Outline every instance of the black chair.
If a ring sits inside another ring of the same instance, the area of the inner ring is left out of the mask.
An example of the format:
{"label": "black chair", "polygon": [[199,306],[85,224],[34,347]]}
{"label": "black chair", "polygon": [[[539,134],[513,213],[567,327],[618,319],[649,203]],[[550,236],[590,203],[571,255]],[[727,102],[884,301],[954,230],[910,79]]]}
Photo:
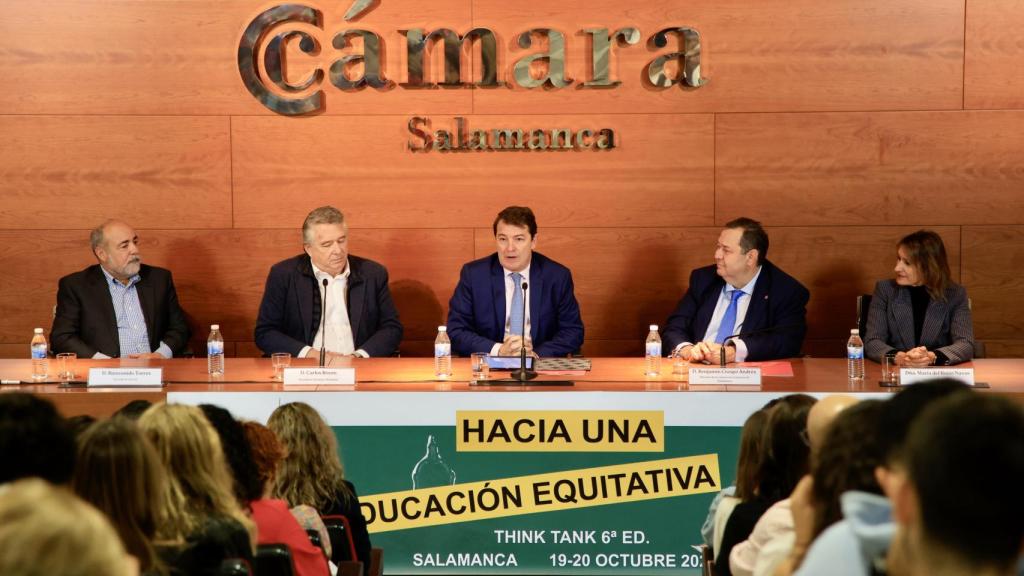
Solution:
{"label": "black chair", "polygon": [[217,572],[217,576],[252,576],[252,570],[248,561],[242,558],[228,558],[223,560]]}
{"label": "black chair", "polygon": [[[862,294],[857,297],[857,323],[862,339],[866,337],[866,325],[868,313],[872,299],[872,295],[868,294]],[[986,357],[986,348],[984,342],[977,339],[975,339],[973,346],[973,357],[976,359],[982,359]],[[968,305],[969,309],[973,310],[972,301],[968,298]]]}
{"label": "black chair", "polygon": [[343,515],[329,515],[321,517],[326,526],[331,543],[332,551],[331,561],[337,564],[344,562],[361,560],[357,556],[348,521]]}
{"label": "black chair", "polygon": [[291,553],[289,547],[285,544],[262,544],[257,547],[257,551],[255,557],[255,562],[256,574],[260,576],[294,576],[294,566]]}
{"label": "black chair", "polygon": [[324,551],[324,545],[322,541],[320,531],[313,529],[307,529],[306,532],[309,539],[312,544],[317,547]]}

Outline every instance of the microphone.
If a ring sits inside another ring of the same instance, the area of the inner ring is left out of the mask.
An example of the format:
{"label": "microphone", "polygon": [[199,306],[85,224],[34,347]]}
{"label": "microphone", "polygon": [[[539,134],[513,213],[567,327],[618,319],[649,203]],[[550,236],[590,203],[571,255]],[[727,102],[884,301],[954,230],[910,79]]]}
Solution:
{"label": "microphone", "polygon": [[321,346],[319,360],[319,367],[325,367],[325,349],[326,345],[325,338],[325,331],[326,309],[328,286],[328,280],[325,278],[321,281],[324,288],[324,295],[322,305],[321,334]]}
{"label": "microphone", "polygon": [[523,323],[521,336],[522,342],[520,352],[520,368],[515,378],[520,381],[526,381],[537,377],[537,373],[533,370],[527,370],[526,351],[526,310],[528,299],[528,283],[524,280],[521,285],[524,294],[523,303]]}
{"label": "microphone", "polygon": [[726,367],[726,346],[730,340],[741,337],[745,337],[754,335],[758,335],[800,327],[806,325],[803,323],[792,323],[786,325],[776,326],[772,326],[765,328],[739,333],[729,336],[723,340],[720,352],[720,367]]}

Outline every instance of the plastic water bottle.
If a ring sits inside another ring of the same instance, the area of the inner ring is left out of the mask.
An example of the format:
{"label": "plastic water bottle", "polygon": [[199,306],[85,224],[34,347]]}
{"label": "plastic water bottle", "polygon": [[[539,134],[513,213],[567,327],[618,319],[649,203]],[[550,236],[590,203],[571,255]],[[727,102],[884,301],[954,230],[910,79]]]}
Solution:
{"label": "plastic water bottle", "polygon": [[208,374],[215,376],[220,376],[224,374],[224,340],[220,332],[218,323],[210,326],[210,333],[207,344]]}
{"label": "plastic water bottle", "polygon": [[850,337],[847,344],[848,372],[848,377],[850,381],[859,381],[863,380],[865,375],[864,358],[864,345],[859,333],[859,329],[852,329]]}
{"label": "plastic water bottle", "polygon": [[645,374],[648,376],[658,376],[660,373],[662,354],[662,342],[658,332],[658,325],[653,324],[649,326],[650,331],[646,339],[645,352]]}
{"label": "plastic water bottle", "polygon": [[42,328],[35,328],[33,337],[31,341],[32,379],[38,381],[46,380],[48,376],[48,345]]}
{"label": "plastic water bottle", "polygon": [[439,378],[446,378],[451,376],[451,343],[447,333],[446,326],[438,326],[438,334],[435,340],[434,347],[435,375]]}

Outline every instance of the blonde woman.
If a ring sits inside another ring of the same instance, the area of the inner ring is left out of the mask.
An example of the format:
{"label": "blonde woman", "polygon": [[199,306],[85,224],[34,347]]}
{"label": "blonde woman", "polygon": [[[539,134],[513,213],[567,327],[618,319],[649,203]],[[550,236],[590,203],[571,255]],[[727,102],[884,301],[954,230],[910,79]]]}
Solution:
{"label": "blonde woman", "polygon": [[279,407],[273,412],[267,425],[275,434],[288,452],[278,469],[273,496],[284,500],[291,506],[305,504],[315,507],[322,516],[339,515],[346,517],[350,526],[358,560],[368,567],[371,547],[365,520],[361,513],[355,487],[344,478],[344,471],[334,433],[316,410],[306,403],[294,402]]}
{"label": "blonde woman", "polygon": [[95,575],[118,576],[138,576],[138,564],[125,550],[117,534],[102,513],[64,489],[55,487],[38,478],[29,478],[5,485],[0,492],[0,574],[7,576],[91,576]]}
{"label": "blonde woman", "polygon": [[149,408],[139,419],[139,426],[155,448],[168,473],[162,500],[166,515],[157,531],[158,538],[169,540],[185,539],[190,545],[179,565],[211,566],[224,558],[243,558],[252,562],[256,538],[255,524],[241,509],[232,491],[232,478],[226,463],[218,435],[198,407],[176,404],[158,403]]}

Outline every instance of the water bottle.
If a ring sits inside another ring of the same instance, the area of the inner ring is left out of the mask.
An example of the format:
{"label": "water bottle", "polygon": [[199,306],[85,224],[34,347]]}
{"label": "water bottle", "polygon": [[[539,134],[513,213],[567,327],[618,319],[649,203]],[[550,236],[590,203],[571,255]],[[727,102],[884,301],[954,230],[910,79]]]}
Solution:
{"label": "water bottle", "polygon": [[434,347],[435,375],[439,378],[446,378],[451,376],[451,343],[447,333],[446,326],[438,326],[438,334],[435,340]]}
{"label": "water bottle", "polygon": [[220,376],[224,374],[224,340],[220,332],[218,323],[210,326],[210,333],[207,344],[208,374],[215,376]]}
{"label": "water bottle", "polygon": [[46,380],[48,376],[48,345],[42,328],[35,328],[33,337],[31,341],[32,379],[38,381]]}
{"label": "water bottle", "polygon": [[646,339],[645,352],[645,374],[648,376],[658,376],[660,372],[662,353],[662,342],[658,332],[658,325],[653,325],[648,326],[650,331]]}
{"label": "water bottle", "polygon": [[859,333],[859,329],[852,329],[850,337],[847,344],[848,372],[848,377],[850,381],[862,381],[865,375],[864,358],[864,345]]}

